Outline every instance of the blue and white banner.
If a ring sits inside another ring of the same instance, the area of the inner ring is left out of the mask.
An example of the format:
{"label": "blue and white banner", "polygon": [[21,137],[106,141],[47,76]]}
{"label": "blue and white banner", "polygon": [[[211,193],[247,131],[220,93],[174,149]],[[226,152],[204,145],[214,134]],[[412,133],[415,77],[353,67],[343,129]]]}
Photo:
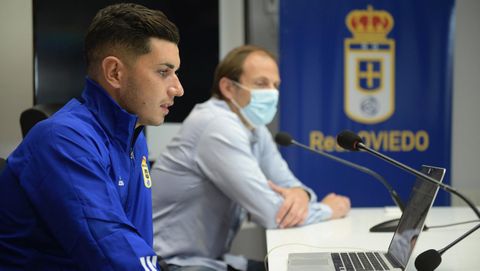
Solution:
{"label": "blue and white banner", "polygon": [[[280,5],[280,52],[279,57],[282,80],[280,100],[280,130],[288,132],[298,141],[315,148],[365,166],[379,173],[398,191],[405,202],[416,178],[364,152],[346,152],[336,145],[336,135],[344,129],[349,129],[359,134],[368,146],[417,169],[423,164],[448,168],[444,183],[450,183],[453,37],[454,25],[454,0],[369,0],[321,0],[281,0]],[[295,175],[321,195],[332,191],[350,196],[354,206],[373,206],[394,205],[387,190],[374,178],[307,151],[292,147],[281,149]],[[436,205],[446,205],[450,203],[447,193],[439,192]]]}

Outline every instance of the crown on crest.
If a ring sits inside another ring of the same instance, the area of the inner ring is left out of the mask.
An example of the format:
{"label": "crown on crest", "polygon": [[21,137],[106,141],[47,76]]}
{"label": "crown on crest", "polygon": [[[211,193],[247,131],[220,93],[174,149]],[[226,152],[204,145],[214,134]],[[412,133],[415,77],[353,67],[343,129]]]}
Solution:
{"label": "crown on crest", "polygon": [[346,24],[350,32],[352,32],[354,38],[356,39],[373,41],[378,40],[385,40],[387,35],[393,27],[394,22],[391,14],[386,11],[382,10],[374,10],[372,6],[369,5],[366,10],[354,10],[349,13],[346,18]]}

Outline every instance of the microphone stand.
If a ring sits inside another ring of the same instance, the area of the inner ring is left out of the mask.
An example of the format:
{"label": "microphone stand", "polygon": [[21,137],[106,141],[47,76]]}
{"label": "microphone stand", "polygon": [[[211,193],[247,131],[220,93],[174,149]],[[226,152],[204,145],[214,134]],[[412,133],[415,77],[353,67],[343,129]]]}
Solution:
{"label": "microphone stand", "polygon": [[478,218],[480,218],[480,212],[472,202],[467,198],[452,187],[437,181],[429,176],[415,170],[385,155],[365,146],[362,142],[358,142],[357,145],[358,149],[365,151],[387,161],[392,164],[420,178],[430,182],[437,185],[444,190],[455,195],[459,197],[474,211]]}
{"label": "microphone stand", "polygon": [[474,227],[455,240],[451,243],[442,249],[438,251],[440,255],[442,254],[456,244],[465,238],[469,235],[474,232],[480,228],[480,223]]}
{"label": "microphone stand", "polygon": [[[357,151],[361,150],[365,151],[406,171],[426,181],[428,181],[440,187],[444,190],[457,196],[464,200],[480,219],[480,212],[470,200],[450,186],[442,183],[397,161],[370,148],[366,147],[359,136],[349,131],[343,131],[337,138],[338,144],[346,149]],[[441,254],[465,238],[472,233],[480,228],[480,223],[467,232],[439,251],[432,249],[423,252],[416,258],[415,263],[416,268],[421,271],[429,271],[433,270],[439,266],[441,262]]]}
{"label": "microphone stand", "polygon": [[[374,171],[367,168],[337,157],[329,154],[325,152],[311,148],[291,138],[291,143],[295,145],[313,152],[327,157],[335,161],[345,165],[349,166],[362,172],[370,175],[375,178],[383,184],[387,189],[394,203],[399,207],[403,213],[405,206],[402,201],[398,194],[386,180],[381,175]],[[394,232],[397,226],[400,219],[398,218],[396,219],[388,220],[380,223],[371,227],[369,231],[372,232]],[[428,229],[424,225],[424,230]]]}

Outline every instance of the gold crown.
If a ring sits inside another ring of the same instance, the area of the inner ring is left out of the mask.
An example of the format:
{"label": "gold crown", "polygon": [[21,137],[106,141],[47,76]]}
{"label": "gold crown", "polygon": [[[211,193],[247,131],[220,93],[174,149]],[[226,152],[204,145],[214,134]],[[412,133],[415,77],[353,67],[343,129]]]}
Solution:
{"label": "gold crown", "polygon": [[369,5],[366,10],[354,10],[349,13],[346,18],[346,24],[350,32],[352,32],[354,39],[373,41],[385,40],[387,35],[393,27],[394,22],[393,18],[389,12],[382,10],[374,10],[372,6]]}

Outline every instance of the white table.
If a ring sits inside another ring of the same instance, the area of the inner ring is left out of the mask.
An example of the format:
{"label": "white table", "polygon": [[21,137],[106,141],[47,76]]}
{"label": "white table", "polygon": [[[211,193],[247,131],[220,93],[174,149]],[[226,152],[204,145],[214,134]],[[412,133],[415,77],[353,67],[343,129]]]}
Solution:
{"label": "white table", "polygon": [[[375,250],[386,251],[394,233],[369,233],[370,227],[384,221],[398,217],[398,213],[391,215],[386,208],[354,208],[346,218],[324,222],[312,225],[288,229],[267,230],[267,240],[269,271],[286,271],[288,254],[294,252],[306,252],[352,250],[360,251],[365,250]],[[436,270],[441,271],[466,270],[476,271],[480,270],[480,229],[447,251],[442,256],[442,262]],[[441,249],[470,229],[474,227],[476,223],[467,224],[442,228],[429,229],[421,234],[406,270],[416,270],[414,264],[415,256],[428,249]],[[467,207],[435,207],[430,210],[426,222],[427,226],[441,225],[477,219],[473,211]]]}

